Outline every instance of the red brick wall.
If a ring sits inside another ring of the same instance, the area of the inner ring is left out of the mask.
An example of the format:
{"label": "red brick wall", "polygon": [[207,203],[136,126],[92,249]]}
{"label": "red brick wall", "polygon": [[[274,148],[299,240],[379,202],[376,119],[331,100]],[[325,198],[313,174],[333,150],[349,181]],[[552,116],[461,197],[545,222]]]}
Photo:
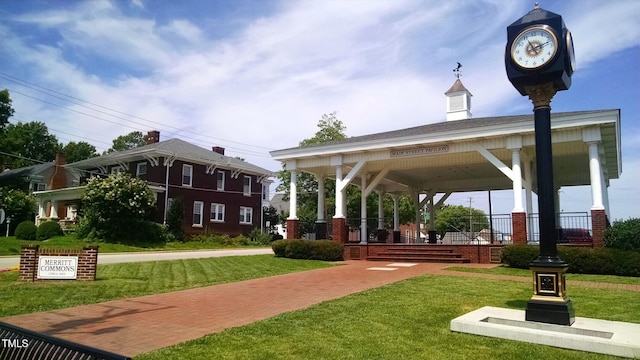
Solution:
{"label": "red brick wall", "polygon": [[605,210],[591,210],[592,229],[592,233],[593,247],[595,248],[604,247],[604,234],[606,230],[607,226],[607,219],[606,215]]}
{"label": "red brick wall", "polygon": [[287,232],[287,239],[299,239],[299,220],[295,219],[288,219],[286,220]]}
{"label": "red brick wall", "polygon": [[512,212],[512,243],[515,245],[527,245],[527,234],[526,217],[526,213],[522,212]]}
{"label": "red brick wall", "polygon": [[19,277],[19,281],[45,281],[47,280],[37,278],[37,269],[39,256],[78,256],[77,280],[84,281],[91,281],[95,280],[96,276],[98,252],[98,246],[89,246],[82,249],[41,249],[37,246],[23,246],[21,250]]}
{"label": "red brick wall", "polygon": [[333,241],[344,244],[348,241],[348,228],[346,224],[346,218],[332,218],[332,235]]}

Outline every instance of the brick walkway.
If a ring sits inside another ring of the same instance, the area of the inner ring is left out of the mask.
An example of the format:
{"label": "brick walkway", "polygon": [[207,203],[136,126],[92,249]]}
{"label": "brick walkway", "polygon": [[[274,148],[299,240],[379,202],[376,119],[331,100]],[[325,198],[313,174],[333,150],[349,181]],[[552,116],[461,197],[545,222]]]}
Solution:
{"label": "brick walkway", "polygon": [[[232,327],[241,326],[286,312],[305,308],[311,305],[424,274],[476,277],[529,282],[530,278],[447,271],[443,269],[451,264],[437,264],[421,263],[411,267],[393,266],[387,262],[347,261],[345,265],[265,278],[122,300],[118,300],[66,309],[8,317],[0,320],[39,332],[121,354],[131,356],[194,339]],[[618,285],[573,282],[579,286],[595,286],[626,289],[640,292],[640,285]],[[493,267],[493,265],[465,264],[471,267]]]}

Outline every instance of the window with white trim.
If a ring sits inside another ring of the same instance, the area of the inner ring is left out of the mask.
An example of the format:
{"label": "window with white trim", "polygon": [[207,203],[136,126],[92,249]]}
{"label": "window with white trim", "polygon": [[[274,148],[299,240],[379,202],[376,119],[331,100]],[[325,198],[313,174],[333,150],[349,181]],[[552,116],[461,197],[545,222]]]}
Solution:
{"label": "window with white trim", "polygon": [[240,209],[240,223],[243,224],[252,224],[252,215],[253,209],[250,207],[245,207],[241,206]]}
{"label": "window with white trim", "polygon": [[262,200],[264,201],[268,200],[269,191],[269,187],[266,184],[262,184]]}
{"label": "window with white trim", "polygon": [[115,166],[111,168],[111,174],[117,174],[124,171],[123,167],[119,166]]}
{"label": "window with white trim", "polygon": [[225,184],[225,173],[226,172],[218,170],[220,171],[217,171],[217,190],[222,191],[224,190]]}
{"label": "window with white trim", "polygon": [[249,176],[244,176],[243,185],[243,195],[247,196],[251,196],[251,177]]}
{"label": "window with white trim", "polygon": [[34,183],[33,186],[33,191],[45,191],[47,189],[47,185],[44,183]]}
{"label": "window with white trim", "polygon": [[224,204],[214,203],[212,203],[211,206],[210,221],[213,222],[224,222],[225,206]]}
{"label": "window with white trim", "polygon": [[146,175],[147,173],[147,163],[145,162],[140,162],[142,163],[137,163],[136,168],[136,176]]}
{"label": "window with white trim", "polygon": [[184,164],[182,170],[182,185],[185,186],[192,186],[193,167],[192,165]]}
{"label": "window with white trim", "polygon": [[193,208],[193,226],[196,227],[202,227],[203,223],[203,202],[201,201],[194,201]]}

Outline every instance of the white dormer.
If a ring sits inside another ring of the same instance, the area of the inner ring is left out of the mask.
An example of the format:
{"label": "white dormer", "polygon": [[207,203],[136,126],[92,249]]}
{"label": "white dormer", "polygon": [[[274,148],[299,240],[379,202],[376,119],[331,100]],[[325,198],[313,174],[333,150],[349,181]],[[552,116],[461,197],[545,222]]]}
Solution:
{"label": "white dormer", "polygon": [[464,86],[458,78],[450,89],[445,94],[447,98],[447,111],[446,113],[447,121],[470,119],[472,115],[471,112],[471,104],[470,102],[472,95]]}

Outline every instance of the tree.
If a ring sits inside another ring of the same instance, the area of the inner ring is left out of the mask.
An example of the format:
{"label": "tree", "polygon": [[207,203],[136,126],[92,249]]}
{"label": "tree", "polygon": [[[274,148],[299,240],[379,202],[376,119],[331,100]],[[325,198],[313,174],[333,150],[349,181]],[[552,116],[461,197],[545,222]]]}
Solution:
{"label": "tree", "polygon": [[171,203],[167,212],[167,216],[166,221],[167,231],[174,236],[176,240],[181,241],[185,240],[185,235],[182,227],[184,220],[185,211],[184,206],[184,202],[182,198],[174,198]]}
{"label": "tree", "polygon": [[[124,240],[135,241],[140,240],[133,237],[140,235],[140,229],[146,226],[145,221],[150,219],[155,207],[155,197],[145,181],[125,173],[117,173],[105,178],[94,177],[89,180],[82,198],[82,210],[81,227],[92,230],[97,238],[120,241]],[[80,236],[87,236],[83,232]]]}
{"label": "tree", "polygon": [[11,226],[10,233],[12,233],[16,226],[21,222],[27,220],[33,220],[35,212],[36,206],[35,200],[22,191],[5,187],[0,187],[0,208],[5,210],[5,214],[7,218],[11,218]]}
{"label": "tree", "polygon": [[54,160],[56,153],[60,151],[60,145],[55,135],[50,134],[46,125],[42,122],[35,122],[23,123],[19,122],[16,124],[8,124],[6,131],[6,151],[17,156],[7,159],[7,163],[12,169],[33,165],[42,162],[49,162]]}
{"label": "tree", "polygon": [[106,153],[110,153],[132,149],[141,146],[146,145],[148,136],[139,131],[133,131],[128,134],[119,136],[112,141],[112,147],[107,150]]}
{"label": "tree", "polygon": [[76,142],[71,141],[65,145],[62,149],[66,157],[66,162],[71,163],[95,157],[99,155],[96,150],[94,146],[84,141]]}
{"label": "tree", "polygon": [[[270,207],[263,207],[263,217],[264,223],[266,227],[267,232],[271,232],[270,233],[274,231],[276,226],[279,222],[279,216],[278,212],[276,208],[272,206],[268,206]],[[266,226],[267,222],[269,222],[269,226]]]}
{"label": "tree", "polygon": [[[315,223],[317,219],[317,203],[318,183],[314,175],[302,172],[297,174],[297,186],[298,192],[297,201],[298,205],[297,214],[299,221],[299,227],[302,233],[313,232]],[[346,139],[346,127],[336,116],[336,112],[322,115],[317,125],[319,129],[312,138],[302,140],[299,146],[311,146]],[[351,226],[360,226],[360,205],[361,193],[357,187],[349,186],[346,190],[346,201],[347,205],[346,214],[347,218],[354,219]],[[325,183],[326,199],[325,208],[328,212],[326,218],[333,216],[332,210],[335,209],[335,180],[327,179]],[[413,220],[415,212],[409,197],[401,197],[400,203],[401,207],[400,222],[405,223]],[[277,174],[280,181],[277,191],[285,193],[284,200],[289,199],[290,185],[290,172],[284,169]],[[393,214],[393,201],[390,194],[385,194],[383,199],[384,213],[385,218],[391,218]],[[377,214],[378,204],[376,197],[370,196],[367,200],[367,214]]]}
{"label": "tree", "polygon": [[[5,131],[7,126],[9,123],[9,119],[14,113],[14,109],[12,108],[10,96],[8,90],[4,90],[0,91],[0,152],[4,152],[8,153],[10,149],[8,148],[7,143]],[[8,158],[4,154],[0,154],[0,165],[4,165],[8,162]]]}
{"label": "tree", "polygon": [[5,129],[9,122],[9,118],[14,115],[14,110],[12,107],[12,101],[9,93],[7,89],[0,91],[0,133]]}
{"label": "tree", "polygon": [[489,227],[489,223],[486,214],[481,210],[471,208],[460,205],[446,205],[436,212],[435,217],[435,230],[442,236],[449,231],[463,231],[478,232]]}
{"label": "tree", "polygon": [[[317,219],[317,202],[318,182],[312,174],[302,172],[297,175],[297,190],[298,188],[297,200],[298,206],[297,211],[297,215],[300,221],[300,231],[303,233],[313,232],[315,222]],[[347,135],[345,133],[346,128],[340,120],[336,118],[336,112],[328,114],[323,114],[317,125],[319,129],[312,138],[307,139],[300,141],[300,146],[307,146],[345,139]],[[277,174],[280,182],[276,190],[285,193],[284,197],[285,201],[289,199],[291,173],[284,168]],[[335,189],[335,181],[327,179],[326,183],[327,189],[331,188]],[[333,191],[333,195],[328,191],[328,197],[335,197],[335,191]]]}

